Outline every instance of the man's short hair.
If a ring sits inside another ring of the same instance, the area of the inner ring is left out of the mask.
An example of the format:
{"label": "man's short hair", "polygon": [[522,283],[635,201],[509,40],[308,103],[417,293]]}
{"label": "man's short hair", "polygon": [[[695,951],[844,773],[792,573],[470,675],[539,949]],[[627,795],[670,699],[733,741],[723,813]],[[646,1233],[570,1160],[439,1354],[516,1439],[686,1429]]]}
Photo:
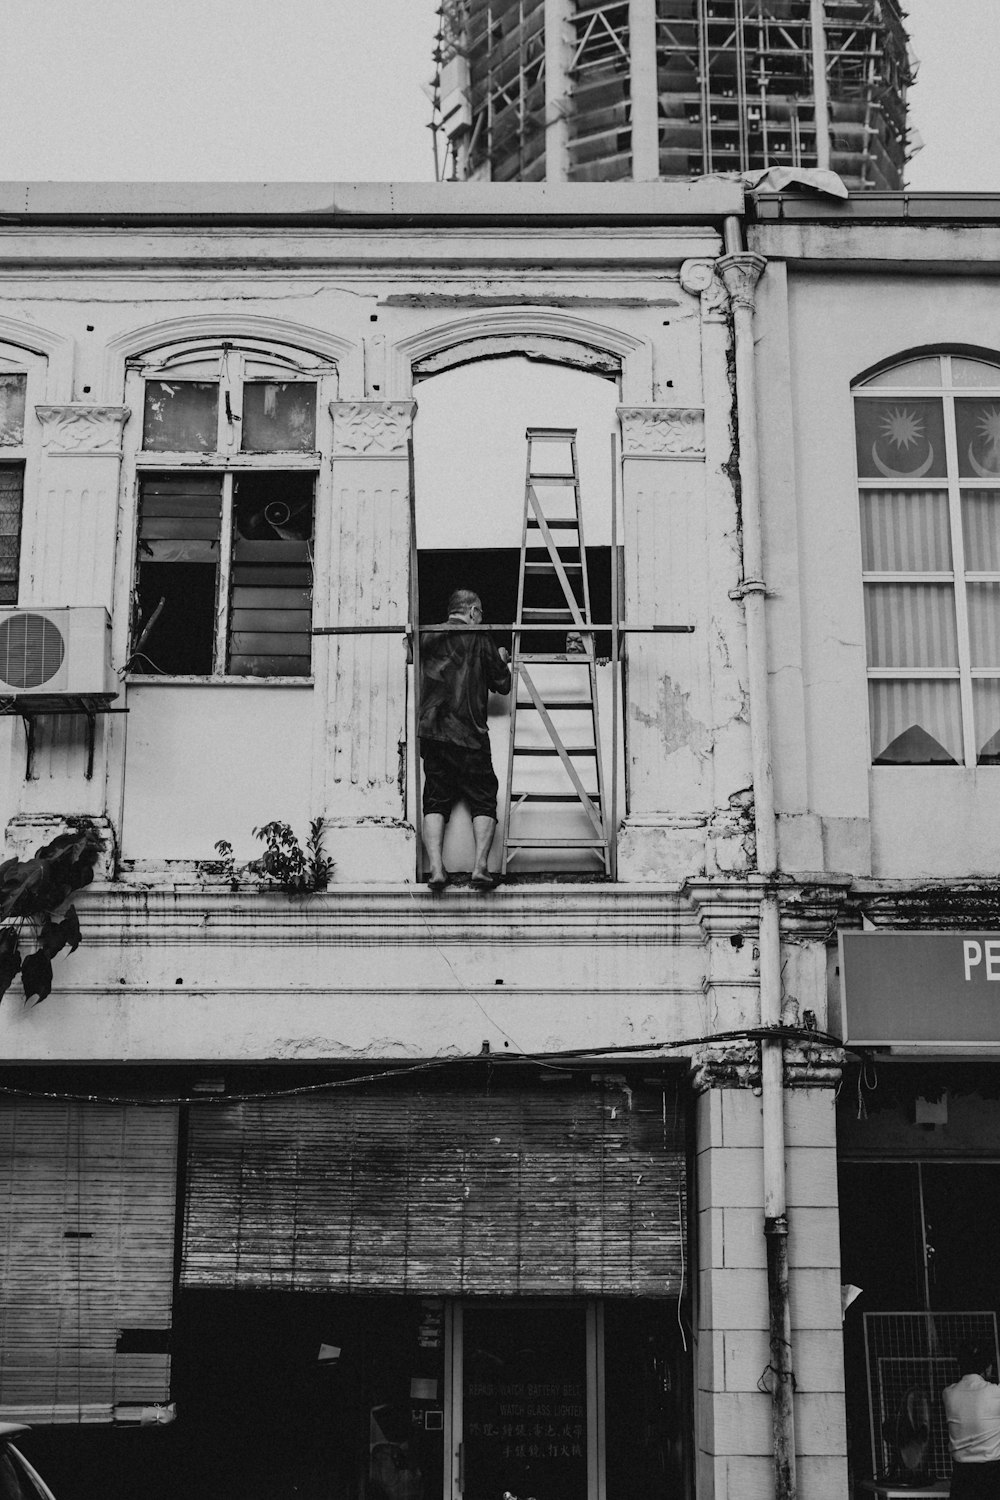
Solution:
{"label": "man's short hair", "polygon": [[475,606],[481,607],[481,601],[477,593],[468,589],[460,588],[451,593],[448,603],[448,615],[466,614]]}
{"label": "man's short hair", "polygon": [[956,1352],[960,1375],[976,1374],[985,1375],[993,1362],[994,1352],[990,1345],[971,1340],[961,1343]]}

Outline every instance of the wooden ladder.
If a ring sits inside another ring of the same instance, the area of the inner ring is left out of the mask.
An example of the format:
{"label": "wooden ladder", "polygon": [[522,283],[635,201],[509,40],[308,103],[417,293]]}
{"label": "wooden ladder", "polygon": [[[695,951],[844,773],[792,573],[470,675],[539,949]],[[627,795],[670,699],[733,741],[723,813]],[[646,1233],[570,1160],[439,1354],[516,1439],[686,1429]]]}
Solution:
{"label": "wooden ladder", "polygon": [[[596,656],[582,520],[575,429],[527,428],[525,500],[511,669],[513,678],[509,730],[509,750],[502,836],[502,873],[523,850],[579,850],[592,857],[605,875],[612,875],[612,832],[606,803],[597,696]],[[523,827],[532,804],[581,809],[583,829],[579,836],[533,836]]]}

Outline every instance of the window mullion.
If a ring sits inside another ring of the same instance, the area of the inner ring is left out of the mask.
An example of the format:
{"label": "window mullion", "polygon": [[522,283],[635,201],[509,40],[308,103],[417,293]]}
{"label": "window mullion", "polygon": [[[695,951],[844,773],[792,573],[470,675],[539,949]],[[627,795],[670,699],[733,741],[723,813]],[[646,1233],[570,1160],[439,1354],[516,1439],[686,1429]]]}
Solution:
{"label": "window mullion", "polygon": [[943,395],[944,407],[950,525],[955,585],[955,600],[965,765],[974,767],[977,763],[971,673],[971,653],[965,571],[964,539],[962,526],[961,495],[953,393],[947,392]]}
{"label": "window mullion", "polygon": [[228,626],[232,553],[233,499],[234,475],[227,471],[223,477],[222,506],[219,551],[219,563],[214,671],[218,674],[223,674],[227,671]]}

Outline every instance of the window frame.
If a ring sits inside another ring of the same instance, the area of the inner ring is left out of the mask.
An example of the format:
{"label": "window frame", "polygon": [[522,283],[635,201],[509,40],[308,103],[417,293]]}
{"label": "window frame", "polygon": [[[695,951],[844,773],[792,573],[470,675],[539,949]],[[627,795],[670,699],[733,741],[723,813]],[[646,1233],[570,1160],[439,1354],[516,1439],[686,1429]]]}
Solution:
{"label": "window frame", "polygon": [[21,444],[0,446],[0,468],[20,470],[21,488],[17,563],[14,601],[0,602],[0,608],[9,609],[22,605],[22,586],[29,549],[28,479],[32,464],[37,461],[40,440],[35,408],[44,398],[44,384],[45,358],[11,344],[0,342],[0,374],[25,376],[25,408]]}
{"label": "window frame", "polygon": [[[851,388],[855,443],[855,464],[857,472],[857,411],[859,402],[940,399],[945,439],[946,474],[935,478],[907,478],[904,485],[910,490],[947,494],[951,564],[951,570],[905,571],[870,570],[861,565],[862,599],[869,584],[947,585],[951,590],[955,609],[957,667],[874,667],[867,660],[869,642],[866,622],[866,682],[926,680],[959,683],[963,759],[953,768],[988,770],[991,765],[978,759],[973,687],[976,680],[1000,681],[1000,667],[972,667],[967,585],[979,583],[1000,584],[1000,570],[967,570],[962,511],[962,490],[997,491],[1000,506],[1000,474],[990,479],[960,476],[955,399],[975,397],[1000,403],[1000,356],[987,357],[985,352],[958,350],[924,350],[912,353],[889,366],[868,373]],[[937,359],[940,380],[934,385],[879,383],[919,360]],[[976,362],[996,371],[996,383],[982,386],[956,384],[953,379],[952,358]],[[857,473],[858,521],[860,534],[863,492],[900,490],[901,479],[863,477]],[[869,695],[867,710],[869,725],[869,757],[874,765]],[[922,762],[901,762],[894,769],[904,769],[908,764],[929,768]]]}
{"label": "window frame", "polygon": [[[295,473],[313,477],[313,516],[311,606],[315,619],[317,534],[322,490],[331,448],[329,402],[336,398],[337,364],[293,348],[244,339],[187,342],[128,361],[126,368],[126,401],[137,416],[127,454],[133,473],[131,512],[130,602],[125,679],[131,685],[163,684],[252,686],[311,686],[314,680],[312,653],[308,675],[239,675],[226,670],[232,607],[234,481],[242,474]],[[145,478],[186,474],[221,477],[221,507],[212,672],[203,674],[141,673],[130,670],[137,637],[138,549],[142,483]],[[218,381],[217,438],[215,451],[146,449],[144,430],[146,385],[155,380]],[[244,386],[252,381],[312,384],[316,389],[316,425],[313,449],[245,453],[241,448]]]}

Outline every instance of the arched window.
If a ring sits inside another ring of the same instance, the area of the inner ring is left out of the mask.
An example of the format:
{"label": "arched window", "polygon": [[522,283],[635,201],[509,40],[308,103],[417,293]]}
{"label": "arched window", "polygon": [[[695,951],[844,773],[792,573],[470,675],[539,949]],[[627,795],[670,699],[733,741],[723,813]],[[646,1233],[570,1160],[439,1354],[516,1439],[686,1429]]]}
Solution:
{"label": "arched window", "polygon": [[917,357],[868,378],[854,390],[872,750],[874,764],[1000,764],[1000,363],[953,353]]}
{"label": "arched window", "polygon": [[129,362],[128,403],[142,419],[136,438],[137,516],[134,612],[128,670],[149,677],[302,677],[310,675],[315,504],[320,471],[325,385],[336,373],[331,363],[298,351],[246,341],[186,343]]}
{"label": "arched window", "polygon": [[13,605],[18,602],[25,467],[29,454],[29,428],[34,404],[43,398],[42,379],[44,372],[44,359],[14,346],[0,344],[0,605]]}

